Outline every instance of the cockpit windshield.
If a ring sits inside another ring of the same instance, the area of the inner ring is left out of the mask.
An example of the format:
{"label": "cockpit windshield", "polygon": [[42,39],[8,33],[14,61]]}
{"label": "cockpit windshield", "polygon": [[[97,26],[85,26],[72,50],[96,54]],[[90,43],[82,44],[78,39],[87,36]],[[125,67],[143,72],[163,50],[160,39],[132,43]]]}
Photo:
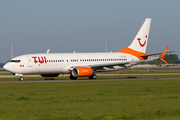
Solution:
{"label": "cockpit windshield", "polygon": [[22,61],[20,60],[12,60],[9,62],[13,62],[18,63]]}

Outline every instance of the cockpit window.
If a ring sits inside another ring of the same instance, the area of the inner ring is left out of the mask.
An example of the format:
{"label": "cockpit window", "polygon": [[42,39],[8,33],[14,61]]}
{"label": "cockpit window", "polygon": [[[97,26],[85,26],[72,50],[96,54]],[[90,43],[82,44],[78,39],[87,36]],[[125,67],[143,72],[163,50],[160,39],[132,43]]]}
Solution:
{"label": "cockpit window", "polygon": [[11,60],[11,62],[19,63],[21,61],[19,60]]}

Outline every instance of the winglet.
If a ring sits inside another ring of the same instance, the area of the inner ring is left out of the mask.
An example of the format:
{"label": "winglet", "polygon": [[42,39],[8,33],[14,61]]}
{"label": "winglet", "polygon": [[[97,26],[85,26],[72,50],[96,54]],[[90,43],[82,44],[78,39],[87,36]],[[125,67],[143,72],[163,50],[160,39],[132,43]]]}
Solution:
{"label": "winglet", "polygon": [[162,54],[158,59],[159,59],[166,63],[167,65],[168,63],[162,58],[164,58],[168,48],[169,48],[169,45],[168,45]]}

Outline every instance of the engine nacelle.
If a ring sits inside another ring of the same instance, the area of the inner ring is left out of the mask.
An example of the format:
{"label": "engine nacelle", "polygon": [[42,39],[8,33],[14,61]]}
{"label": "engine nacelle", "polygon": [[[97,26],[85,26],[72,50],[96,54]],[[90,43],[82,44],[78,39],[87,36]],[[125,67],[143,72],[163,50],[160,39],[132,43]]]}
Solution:
{"label": "engine nacelle", "polygon": [[90,67],[75,67],[74,69],[73,67],[72,73],[73,77],[91,77],[89,76],[93,75],[94,72],[93,71]]}
{"label": "engine nacelle", "polygon": [[41,74],[42,77],[55,77],[59,76],[59,74]]}

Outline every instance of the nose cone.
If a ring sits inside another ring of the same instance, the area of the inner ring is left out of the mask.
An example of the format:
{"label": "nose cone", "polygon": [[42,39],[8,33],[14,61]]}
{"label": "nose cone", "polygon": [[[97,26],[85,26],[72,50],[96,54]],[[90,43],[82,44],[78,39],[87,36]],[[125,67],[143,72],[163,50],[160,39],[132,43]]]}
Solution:
{"label": "nose cone", "polygon": [[10,72],[11,72],[11,68],[12,68],[11,64],[7,63],[3,66],[4,69]]}

